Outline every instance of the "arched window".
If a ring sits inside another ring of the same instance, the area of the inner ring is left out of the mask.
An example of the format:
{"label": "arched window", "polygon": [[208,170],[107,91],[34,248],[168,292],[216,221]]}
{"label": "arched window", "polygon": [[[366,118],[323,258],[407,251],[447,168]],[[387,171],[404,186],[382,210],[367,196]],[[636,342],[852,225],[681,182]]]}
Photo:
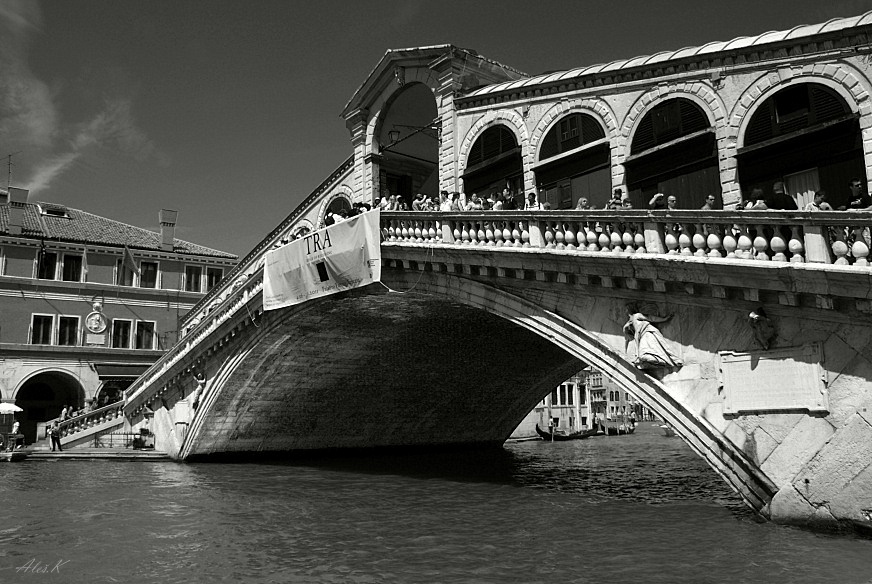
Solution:
{"label": "arched window", "polygon": [[719,206],[721,198],[721,190],[714,129],[710,124],[707,115],[698,104],[688,98],[676,97],[655,105],[639,121],[633,136],[630,153],[625,163],[628,188],[635,208],[645,208],[653,195],[659,192],[677,196],[679,208],[699,209],[705,202],[708,195],[715,195]]}
{"label": "arched window", "polygon": [[513,152],[517,147],[517,143],[514,133],[510,131],[507,127],[500,125],[495,125],[485,130],[476,140],[470,150],[467,164],[467,168],[481,165],[488,162],[493,161],[504,154]]}
{"label": "arched window", "polygon": [[707,130],[709,126],[708,118],[698,105],[688,99],[679,99],[668,100],[654,107],[639,123],[632,142],[631,154],[636,154],[686,136]]}
{"label": "arched window", "polygon": [[488,128],[476,139],[471,148],[467,160],[467,165],[463,176],[465,193],[469,196],[475,193],[483,197],[499,192],[507,186],[519,200],[523,201],[523,170],[521,158],[521,151],[514,133],[508,127],[498,124]]}
{"label": "arched window", "polygon": [[748,124],[745,134],[744,146],[749,146],[834,121],[850,117],[850,112],[844,100],[829,87],[812,83],[804,83],[784,88],[777,92],[772,98],[768,99],[755,111]]}
{"label": "arched window", "polygon": [[591,116],[586,114],[573,113],[559,120],[543,138],[540,150],[539,160],[543,161],[553,157],[605,138],[604,128]]}
{"label": "arched window", "polygon": [[579,198],[586,198],[592,207],[602,207],[609,198],[611,182],[609,167],[610,152],[603,127],[592,115],[579,113],[571,113],[558,120],[543,138],[538,161],[534,166],[541,202],[547,201],[553,209],[574,208]]}
{"label": "arched window", "polygon": [[746,126],[742,142],[737,152],[737,171],[743,193],[761,187],[766,195],[771,194],[774,182],[784,182],[787,193],[794,197],[800,209],[813,200],[814,192],[824,190],[827,194],[827,202],[834,207],[847,205],[849,195],[847,186],[850,180],[857,178],[865,181],[865,166],[858,117],[837,92],[823,84],[812,82],[802,82],[788,85],[776,91],[755,109]]}

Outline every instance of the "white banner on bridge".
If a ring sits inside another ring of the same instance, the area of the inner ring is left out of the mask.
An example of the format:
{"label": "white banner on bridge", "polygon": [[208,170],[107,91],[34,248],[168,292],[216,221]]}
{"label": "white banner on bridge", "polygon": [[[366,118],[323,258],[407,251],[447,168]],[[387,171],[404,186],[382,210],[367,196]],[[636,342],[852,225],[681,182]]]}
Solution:
{"label": "white banner on bridge", "polygon": [[380,237],[379,225],[380,215],[378,210],[373,210],[311,233],[280,248],[269,251],[265,256],[263,310],[273,310],[302,303],[309,300],[380,281],[381,273]]}

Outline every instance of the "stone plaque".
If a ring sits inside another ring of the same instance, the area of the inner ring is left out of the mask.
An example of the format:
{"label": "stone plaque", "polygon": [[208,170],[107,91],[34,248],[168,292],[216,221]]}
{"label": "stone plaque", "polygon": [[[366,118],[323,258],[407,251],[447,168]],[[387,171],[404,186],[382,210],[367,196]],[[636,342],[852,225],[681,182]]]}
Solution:
{"label": "stone plaque", "polygon": [[91,345],[105,345],[106,335],[104,334],[95,334],[87,333],[86,336],[86,344]]}
{"label": "stone plaque", "polygon": [[744,353],[730,352],[721,352],[720,356],[725,396],[724,414],[735,414],[761,411],[806,410],[810,412],[828,412],[828,404],[825,371],[822,365],[823,359],[822,346],[818,343],[803,346]]}

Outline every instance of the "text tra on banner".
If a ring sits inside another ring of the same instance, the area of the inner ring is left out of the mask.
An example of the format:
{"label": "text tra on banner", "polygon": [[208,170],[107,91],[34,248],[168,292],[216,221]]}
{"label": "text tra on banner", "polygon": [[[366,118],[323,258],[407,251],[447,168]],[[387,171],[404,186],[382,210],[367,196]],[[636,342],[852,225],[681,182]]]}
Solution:
{"label": "text tra on banner", "polygon": [[305,301],[380,281],[381,269],[379,219],[380,215],[378,210],[373,210],[306,235],[280,248],[269,251],[265,256],[264,273],[264,310],[273,310],[301,303]]}

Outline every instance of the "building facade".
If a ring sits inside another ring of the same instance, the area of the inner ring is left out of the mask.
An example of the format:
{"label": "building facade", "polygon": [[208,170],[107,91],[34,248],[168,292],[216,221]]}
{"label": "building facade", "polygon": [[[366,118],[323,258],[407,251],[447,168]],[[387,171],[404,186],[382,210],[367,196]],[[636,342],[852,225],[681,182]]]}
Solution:
{"label": "building facade", "polygon": [[536,437],[535,425],[546,430],[551,427],[560,432],[569,433],[590,429],[597,425],[612,425],[625,423],[632,419],[639,420],[654,420],[654,414],[627,391],[597,370],[587,367],[553,389],[524,419],[513,432],[511,437],[516,439]]}
{"label": "building facade", "polygon": [[176,211],[160,211],[160,232],[149,231],[61,205],[27,202],[27,191],[12,188],[0,194],[0,296],[0,398],[24,409],[17,417],[28,442],[34,441],[37,423],[57,417],[64,405],[79,409],[117,401],[126,387],[177,340],[180,318],[236,265],[236,256],[174,238]]}

